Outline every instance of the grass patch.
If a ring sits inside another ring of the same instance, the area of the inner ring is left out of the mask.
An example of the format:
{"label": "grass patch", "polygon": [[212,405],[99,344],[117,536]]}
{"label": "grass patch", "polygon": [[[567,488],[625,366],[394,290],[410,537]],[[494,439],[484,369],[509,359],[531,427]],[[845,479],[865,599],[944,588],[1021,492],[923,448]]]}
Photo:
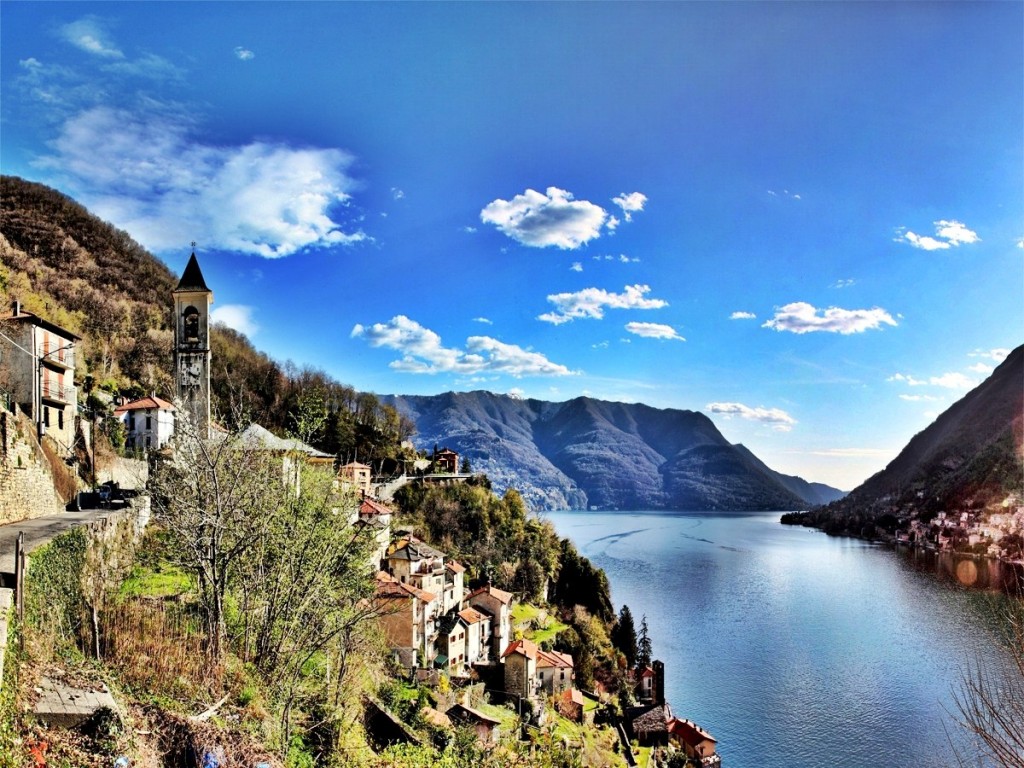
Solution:
{"label": "grass patch", "polygon": [[193,590],[194,586],[193,577],[175,566],[165,563],[160,563],[153,567],[148,567],[136,565],[128,577],[121,585],[118,594],[120,598],[164,598],[177,596]]}
{"label": "grass patch", "polygon": [[545,643],[553,643],[558,634],[568,628],[567,625],[553,618],[549,618],[548,622],[543,628],[526,632],[526,637],[532,640],[539,645]]}
{"label": "grass patch", "polygon": [[517,603],[513,605],[511,615],[513,624],[517,627],[521,625],[528,625],[539,618],[540,613],[540,609],[533,605],[525,603]]}

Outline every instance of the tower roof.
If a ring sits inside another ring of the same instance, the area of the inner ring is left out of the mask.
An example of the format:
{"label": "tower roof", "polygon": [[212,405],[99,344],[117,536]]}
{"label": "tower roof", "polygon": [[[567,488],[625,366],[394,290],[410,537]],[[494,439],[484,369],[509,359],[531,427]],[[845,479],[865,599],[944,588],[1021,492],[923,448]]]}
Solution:
{"label": "tower roof", "polygon": [[209,291],[198,263],[195,253],[193,251],[175,291]]}

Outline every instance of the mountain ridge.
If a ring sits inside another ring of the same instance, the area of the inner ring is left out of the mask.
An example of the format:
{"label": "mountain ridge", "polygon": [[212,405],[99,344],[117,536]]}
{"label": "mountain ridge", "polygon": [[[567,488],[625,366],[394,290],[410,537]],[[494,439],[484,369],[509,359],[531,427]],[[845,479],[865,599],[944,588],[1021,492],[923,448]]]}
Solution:
{"label": "mountain ridge", "polygon": [[442,443],[470,459],[475,469],[486,472],[499,491],[515,486],[536,509],[603,509],[774,510],[806,508],[843,492],[774,472],[745,448],[731,445],[704,413],[579,397],[561,402],[525,399],[478,390],[470,392],[448,392],[437,395],[382,395],[381,401],[393,405],[416,423],[420,448]]}

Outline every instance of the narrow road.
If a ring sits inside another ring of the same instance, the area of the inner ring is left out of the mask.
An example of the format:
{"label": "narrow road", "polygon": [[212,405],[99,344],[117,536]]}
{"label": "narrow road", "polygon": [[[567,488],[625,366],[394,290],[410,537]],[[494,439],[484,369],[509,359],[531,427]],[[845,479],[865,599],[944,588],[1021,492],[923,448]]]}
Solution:
{"label": "narrow road", "polygon": [[84,523],[107,516],[113,511],[122,509],[119,503],[113,509],[97,508],[71,511],[0,525],[0,581],[8,574],[14,575],[15,547],[19,532],[25,531],[25,548],[28,553],[45,544],[61,533]]}

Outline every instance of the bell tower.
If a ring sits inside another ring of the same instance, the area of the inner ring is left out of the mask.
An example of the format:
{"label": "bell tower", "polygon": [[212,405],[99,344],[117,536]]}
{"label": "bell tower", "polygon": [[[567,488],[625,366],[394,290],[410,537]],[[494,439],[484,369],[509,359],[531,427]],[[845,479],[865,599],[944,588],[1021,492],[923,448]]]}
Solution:
{"label": "bell tower", "polygon": [[179,283],[173,292],[175,319],[175,360],[174,371],[177,397],[190,413],[199,435],[205,438],[209,436],[210,412],[210,373],[211,353],[209,339],[209,324],[210,306],[213,301],[213,293],[207,286],[193,251]]}

